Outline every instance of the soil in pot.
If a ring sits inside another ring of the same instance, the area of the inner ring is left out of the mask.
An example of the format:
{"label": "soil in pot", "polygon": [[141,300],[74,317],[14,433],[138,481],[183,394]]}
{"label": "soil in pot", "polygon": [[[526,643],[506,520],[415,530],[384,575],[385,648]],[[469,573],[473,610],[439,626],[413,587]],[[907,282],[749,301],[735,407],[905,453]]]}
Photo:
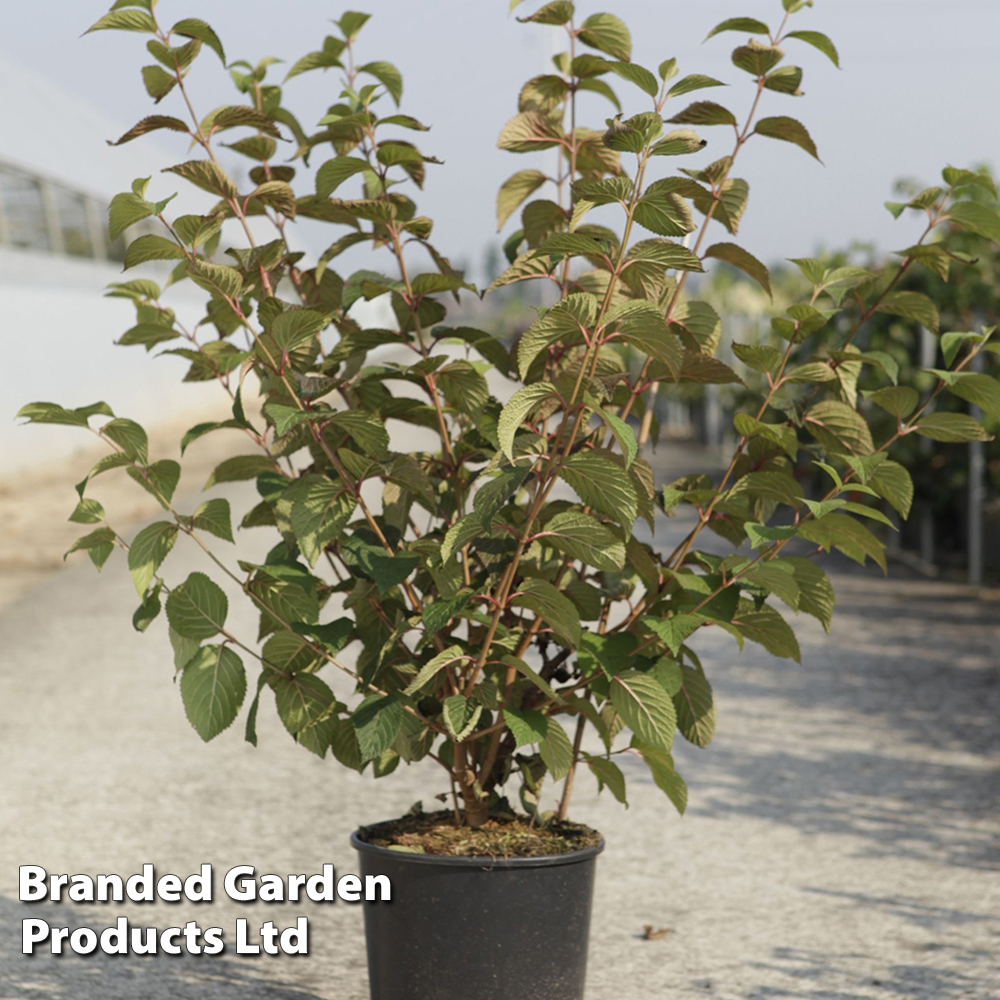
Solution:
{"label": "soil in pot", "polygon": [[592,895],[597,855],[604,845],[599,833],[571,823],[541,830],[522,820],[491,820],[478,831],[456,827],[450,814],[415,816],[363,828],[351,840],[360,854],[362,875],[387,875],[392,888],[392,902],[364,904],[372,1000],[583,1000]]}

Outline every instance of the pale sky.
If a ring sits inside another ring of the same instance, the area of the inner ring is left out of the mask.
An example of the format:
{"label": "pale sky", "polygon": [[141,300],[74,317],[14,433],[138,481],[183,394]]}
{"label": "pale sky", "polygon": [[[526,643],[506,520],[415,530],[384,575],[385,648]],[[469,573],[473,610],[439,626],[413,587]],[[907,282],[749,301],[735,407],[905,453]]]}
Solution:
{"label": "pale sky", "polygon": [[[810,129],[825,167],[792,145],[759,138],[749,144],[735,173],[751,183],[751,201],[740,236],[746,248],[765,260],[810,255],[820,246],[839,247],[859,238],[893,250],[912,244],[919,231],[916,221],[894,223],[883,207],[898,177],[909,176],[934,184],[943,165],[967,166],[984,160],[1000,167],[1000,66],[995,49],[1000,30],[999,0],[817,0],[814,8],[795,16],[796,27],[829,33],[841,52],[841,71],[809,45],[788,43],[788,61],[805,69],[802,99],[766,92],[763,115],[795,115]],[[447,161],[445,167],[429,167],[427,188],[417,199],[421,212],[436,218],[435,242],[453,259],[481,260],[486,244],[495,241],[495,188],[515,170],[548,165],[543,156],[516,156],[496,149],[496,134],[515,110],[518,88],[527,77],[548,71],[554,28],[519,24],[507,14],[507,0],[357,0],[357,7],[374,15],[358,40],[359,58],[392,60],[404,74],[403,110],[434,127],[426,134],[410,133],[425,152]],[[78,37],[109,5],[88,0],[46,0],[45,5],[7,0],[0,49],[101,110],[125,128],[154,110],[141,85],[138,68],[151,62],[141,35],[108,32]],[[753,16],[776,25],[782,14],[780,0],[621,0],[612,6],[580,0],[579,16],[611,8],[628,22],[634,39],[633,59],[653,69],[666,57],[677,56],[682,73],[708,73],[734,85],[679,99],[676,111],[702,96],[725,103],[742,120],[754,95],[750,78],[730,64],[729,54],[747,36],[727,33],[700,44],[709,29],[724,17]],[[209,21],[223,39],[229,59],[279,56],[289,63],[319,45],[343,7],[318,0],[161,0],[157,13],[165,23],[193,15]],[[331,73],[313,72],[289,82],[287,93],[307,129],[338,96],[338,77]],[[214,56],[205,50],[190,83],[200,111],[239,99]],[[684,165],[708,162],[731,151],[731,129],[703,128],[709,149]],[[31,162],[31,134],[0,137],[0,152]],[[629,113],[646,109],[645,94],[610,76]],[[611,106],[594,97],[581,115],[582,123],[602,127]],[[171,114],[172,95],[155,110]],[[55,130],[59,123],[45,120],[38,128]],[[72,149],[63,175],[72,177]],[[662,159],[664,174],[679,162]],[[177,143],[178,163],[187,150]],[[530,0],[518,12],[539,6]]]}

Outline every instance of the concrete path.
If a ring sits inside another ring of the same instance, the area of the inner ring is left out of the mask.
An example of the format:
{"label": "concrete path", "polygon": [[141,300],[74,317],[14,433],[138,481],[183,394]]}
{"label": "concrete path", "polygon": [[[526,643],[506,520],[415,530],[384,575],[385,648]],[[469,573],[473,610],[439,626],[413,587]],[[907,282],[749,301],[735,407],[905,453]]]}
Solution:
{"label": "concrete path", "polygon": [[[840,610],[832,638],[803,621],[804,666],[773,659],[755,647],[738,656],[727,637],[706,636],[700,647],[719,698],[720,736],[707,751],[679,748],[678,765],[691,786],[691,809],[681,819],[637,768],[629,770],[631,809],[623,811],[581,774],[574,817],[602,829],[609,843],[599,865],[588,1000],[800,998],[804,1000],[997,1000],[1000,985],[1000,608],[950,585],[839,575]],[[330,861],[344,874],[357,868],[346,838],[357,824],[392,816],[441,790],[436,767],[401,771],[377,783],[314,758],[289,742],[269,706],[262,706],[259,750],[242,741],[242,723],[205,747],[184,719],[163,634],[137,635],[129,625],[136,594],[120,560],[98,577],[85,565],[56,576],[0,612],[0,1000],[359,1000],[367,995],[360,910],[347,904],[236,904],[28,905],[17,902],[17,865],[38,863],[54,873],[134,873],[146,862],[184,877],[209,861],[218,873],[242,863],[264,872],[311,874]],[[308,958],[125,958],[20,956],[20,920],[40,916],[56,925],[107,927],[123,914],[139,926],[220,925],[231,942],[236,918],[290,924],[300,913],[310,917]],[[167,566],[173,579],[202,564],[180,543]],[[673,930],[655,942],[640,939],[645,923]]]}

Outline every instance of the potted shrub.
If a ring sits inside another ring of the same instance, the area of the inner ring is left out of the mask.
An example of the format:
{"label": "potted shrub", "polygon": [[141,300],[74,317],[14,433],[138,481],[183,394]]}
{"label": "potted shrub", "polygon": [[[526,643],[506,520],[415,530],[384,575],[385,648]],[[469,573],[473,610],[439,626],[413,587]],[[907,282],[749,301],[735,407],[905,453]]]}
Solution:
{"label": "potted shrub", "polygon": [[[195,59],[226,59],[220,37],[202,20],[160,21],[151,0],[121,0],[91,28],[137,31],[154,59],[142,76],[153,100],[175,99],[178,117],[156,110],[116,142],[170,130],[194,150],[154,182],[141,180],[111,203],[112,236],[152,219],[162,228],[130,240],[125,266],[165,260],[174,266],[165,288],[147,278],[116,283],[111,293],[134,300],[138,321],[120,340],[188,360],[187,380],[216,380],[231,399],[232,418],[191,428],[181,448],[222,427],[243,432],[247,451],[220,464],[208,484],[252,480],[259,498],[236,513],[241,529],[271,532],[274,544],[262,563],[233,558],[233,513],[227,500],[174,501],[179,464],[149,455],[145,430],[102,403],[77,409],[33,402],[19,413],[30,422],[81,425],[111,449],[81,484],[72,520],[93,526],[77,543],[99,567],[121,548],[140,597],[133,624],[144,631],[164,612],[186,714],[205,741],[227,729],[245,706],[245,738],[256,745],[256,713],[272,702],[287,730],[306,750],[377,777],[426,757],[440,766],[451,810],[360,829],[354,839],[367,869],[390,872],[398,886],[393,906],[368,907],[373,997],[581,998],[590,894],[600,835],[567,822],[570,795],[580,766],[624,803],[623,754],[638,759],[681,812],[688,794],[670,756],[675,733],[704,747],[716,726],[711,687],[692,641],[707,626],[797,659],[800,647],[778,604],[829,623],[835,594],[815,555],[832,550],[885,566],[879,529],[910,510],[910,475],[888,453],[908,434],[962,441],[984,436],[981,425],[960,413],[928,413],[929,402],[945,391],[1000,413],[1000,387],[968,368],[993,331],[944,333],[930,393],[897,384],[893,358],[855,343],[868,316],[883,311],[937,327],[934,303],[897,285],[911,267],[943,272],[965,258],[937,237],[954,227],[997,240],[996,212],[955,196],[990,179],[948,167],[942,184],[897,207],[927,214],[926,233],[884,272],[796,260],[812,291],[772,320],[774,343],[733,344],[735,355],[763,388],[756,406],[735,418],[738,445],[722,477],[674,476],[662,483],[637,449],[636,426],[657,383],[738,383],[741,375],[715,357],[722,330],[717,312],[688,293],[710,261],[737,266],[769,290],[768,270],[734,238],[749,195],[736,171],[744,145],[780,140],[817,155],[806,127],[780,111],[798,95],[802,70],[784,63],[783,46],[838,57],[826,35],[793,27],[805,0],[784,0],[777,27],[739,16],[713,29],[743,35],[732,62],[749,80],[742,117],[701,93],[720,81],[681,73],[669,57],[654,71],[632,62],[629,29],[612,13],[580,13],[566,0],[531,9],[523,21],[564,28],[567,46],[552,71],[527,81],[498,145],[514,154],[558,150],[558,170],[520,169],[499,189],[497,221],[522,220],[506,244],[510,266],[491,287],[536,280],[550,288],[551,303],[515,342],[447,321],[446,299],[473,288],[431,241],[432,225],[412,200],[435,161],[414,143],[426,127],[398,109],[403,82],[395,66],[360,55],[365,14],[344,13],[321,46],[292,65],[280,87],[268,80],[269,60],[228,66],[240,97],[206,115],[185,81]],[[93,477],[121,468],[163,505],[165,515],[127,542],[86,492]],[[167,303],[169,286],[186,281],[204,291],[204,318],[194,331],[181,326]],[[293,248],[289,230],[302,217],[334,226],[335,238],[315,262]],[[313,132],[285,104],[301,86],[325,86],[333,102]],[[640,533],[684,509],[696,515],[675,551],[660,551]],[[257,637],[230,632],[222,580],[260,613]],[[169,556],[179,537],[204,549],[207,571],[171,579]],[[380,249],[386,269],[337,273],[337,257],[358,244]],[[205,214],[171,215],[168,179],[206,192]],[[791,469],[804,452],[825,474],[823,493],[807,498]],[[355,320],[354,303],[385,297],[394,320],[373,330]],[[614,114],[595,129],[576,113],[580,94],[606,99]],[[238,187],[217,157],[221,145],[250,162],[250,186]],[[867,422],[876,409],[892,414],[894,431],[875,441]],[[356,694],[339,697],[324,676],[346,674]],[[561,784],[554,810],[540,805],[544,781]],[[722,539],[725,554],[699,546],[706,528]],[[431,434],[434,443],[415,451],[407,434]],[[693,160],[709,140],[721,154]]]}

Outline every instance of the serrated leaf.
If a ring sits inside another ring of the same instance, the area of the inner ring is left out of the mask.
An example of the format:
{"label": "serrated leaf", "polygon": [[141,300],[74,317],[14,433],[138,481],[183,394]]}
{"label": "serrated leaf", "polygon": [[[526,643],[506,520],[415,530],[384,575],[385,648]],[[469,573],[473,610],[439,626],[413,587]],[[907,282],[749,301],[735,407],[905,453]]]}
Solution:
{"label": "serrated leaf", "polygon": [[884,312],[913,320],[937,333],[939,326],[939,316],[937,308],[933,301],[926,295],[922,293],[909,291],[898,291],[887,294],[878,305],[878,311]]}
{"label": "serrated leaf", "polygon": [[546,381],[522,387],[514,394],[502,410],[497,425],[497,432],[500,448],[510,461],[514,462],[513,447],[516,434],[525,420],[537,407],[540,403],[557,394],[555,387]]}
{"label": "serrated leaf", "polygon": [[150,234],[139,237],[130,243],[124,261],[124,270],[149,261],[158,260],[183,260],[187,256],[184,250],[171,240],[157,235]]}
{"label": "serrated leaf", "polygon": [[176,524],[165,522],[157,522],[141,530],[135,537],[130,545],[128,555],[128,565],[139,596],[145,595],[158,569],[175,544],[178,532]]}
{"label": "serrated leaf", "polygon": [[612,14],[598,13],[588,17],[578,29],[579,40],[590,47],[606,53],[619,60],[629,62],[631,57],[631,38],[628,28],[622,20]]}
{"label": "serrated leaf", "polygon": [[668,797],[680,814],[684,814],[687,805],[688,793],[686,783],[675,770],[671,754],[658,747],[646,745],[633,739],[633,747],[638,750],[649,770],[654,782]]}
{"label": "serrated leaf", "polygon": [[542,534],[545,543],[551,545],[567,555],[601,571],[614,572],[621,570],[625,563],[626,554],[624,545],[611,530],[588,514],[575,511],[565,511],[558,514],[545,524]]}
{"label": "serrated leaf", "polygon": [[890,460],[885,460],[879,464],[867,483],[905,519],[909,516],[914,496],[914,486],[910,474],[902,465]]}
{"label": "serrated leaf", "polygon": [[199,640],[210,638],[223,629],[228,612],[228,599],[219,586],[203,573],[196,572],[189,575],[186,581],[172,591],[166,602],[166,610],[170,627],[179,635],[185,638]]}
{"label": "serrated leaf", "polygon": [[748,17],[735,17],[723,21],[716,25],[706,36],[705,41],[721,32],[734,31],[747,32],[753,34],[759,34],[770,35],[770,30],[767,24],[757,19]]}
{"label": "serrated leaf", "polygon": [[362,761],[367,761],[377,758],[395,742],[402,725],[403,706],[395,695],[371,696],[364,701],[353,714],[351,721],[356,734]]}
{"label": "serrated leaf", "polygon": [[820,32],[808,30],[799,30],[786,33],[783,38],[793,38],[801,40],[814,47],[827,56],[837,68],[840,68],[839,55],[834,44],[828,36]]}
{"label": "serrated leaf", "polygon": [[794,659],[797,662],[801,662],[801,652],[798,641],[793,631],[781,614],[767,604],[756,610],[741,610],[733,620],[732,625],[746,638],[761,645],[774,656]]}
{"label": "serrated leaf", "polygon": [[949,413],[933,413],[921,418],[916,425],[916,432],[922,436],[936,441],[954,443],[992,440],[992,436],[987,432],[980,422],[965,414]]}
{"label": "serrated leaf", "polygon": [[670,697],[656,679],[649,674],[633,670],[615,674],[610,683],[610,699],[616,710],[629,728],[641,742],[669,751],[671,747],[678,717]]}
{"label": "serrated leaf", "polygon": [[198,39],[214,51],[225,66],[226,62],[224,47],[214,30],[205,22],[196,18],[187,18],[177,22],[172,28],[171,32],[185,37]]}
{"label": "serrated leaf", "polygon": [[497,199],[497,227],[499,231],[510,216],[525,200],[548,180],[547,175],[538,170],[523,170],[514,174],[504,182],[499,189]]}
{"label": "serrated leaf", "polygon": [[539,753],[553,780],[558,781],[565,777],[572,768],[574,761],[573,746],[561,724],[554,718],[548,718],[547,735],[539,744]]}
{"label": "serrated leaf", "polygon": [[117,30],[150,33],[156,33],[156,24],[149,12],[143,10],[129,9],[112,9],[112,11],[102,17],[88,28],[85,34],[100,30]]}
{"label": "serrated leaf", "polygon": [[447,731],[453,740],[460,742],[464,740],[472,733],[483,711],[483,705],[477,702],[468,700],[461,694],[449,696],[443,703],[442,716]]}
{"label": "serrated leaf", "polygon": [[534,111],[521,112],[506,123],[501,131],[497,144],[499,148],[515,152],[529,152],[553,147],[563,141],[564,137],[560,122],[545,113]]}
{"label": "serrated leaf", "polygon": [[804,423],[830,454],[869,455],[875,451],[869,426],[856,410],[846,404],[836,400],[825,400],[817,404],[807,412]]}
{"label": "serrated leaf", "polygon": [[677,715],[677,727],[686,740],[699,747],[706,747],[714,736],[717,720],[713,692],[710,684],[700,666],[692,666],[681,664],[681,686],[673,697],[673,701]]}
{"label": "serrated leaf", "polygon": [[533,710],[519,709],[507,706],[503,711],[504,719],[515,739],[515,748],[527,745],[539,743],[548,735],[549,720],[543,713]]}
{"label": "serrated leaf", "polygon": [[303,746],[320,757],[324,757],[332,739],[333,731],[331,712],[336,706],[336,698],[326,683],[314,674],[298,673],[291,677],[280,677],[274,683],[276,706],[278,714],[287,731]]}
{"label": "serrated leaf", "polygon": [[628,807],[625,778],[620,768],[609,759],[586,754],[585,756],[588,766],[598,782],[598,792],[603,791],[604,787],[608,788],[617,801]]}
{"label": "serrated leaf", "polygon": [[704,258],[714,258],[722,260],[738,268],[755,280],[770,296],[772,295],[769,272],[765,265],[747,251],[733,243],[718,243],[708,248],[704,254]]}
{"label": "serrated leaf", "polygon": [[217,537],[229,542],[234,542],[231,523],[231,512],[229,502],[221,498],[214,498],[203,503],[198,507],[192,519],[192,527],[203,530]]}
{"label": "serrated leaf", "polygon": [[180,683],[181,695],[188,720],[202,739],[207,742],[229,727],[236,718],[246,693],[246,678],[244,666],[239,656],[228,646],[213,645],[200,648],[184,667]]}
{"label": "serrated leaf", "polygon": [[638,515],[638,498],[634,486],[622,467],[612,460],[593,452],[581,452],[569,456],[558,473],[576,492],[584,503],[627,528],[631,527]]}
{"label": "serrated leaf", "polygon": [[525,607],[532,611],[552,629],[560,643],[572,648],[576,647],[580,640],[581,631],[579,613],[573,603],[551,584],[544,580],[535,578],[530,578],[523,581],[508,602],[513,607]]}
{"label": "serrated leaf", "polygon": [[435,678],[440,671],[453,663],[469,659],[460,646],[452,645],[436,655],[421,668],[416,676],[405,689],[404,693],[409,696],[415,695]]}
{"label": "serrated leaf", "polygon": [[381,83],[392,98],[397,108],[400,104],[403,88],[403,81],[400,72],[393,64],[383,61],[373,61],[358,67],[357,72],[373,76]]}
{"label": "serrated leaf", "polygon": [[776,116],[762,119],[757,122],[754,133],[787,142],[797,145],[819,161],[820,159],[814,143],[807,129],[798,120],[785,116]]}
{"label": "serrated leaf", "polygon": [[708,101],[700,101],[693,104],[668,120],[672,124],[690,124],[707,126],[716,125],[737,125],[736,119],[732,112],[717,103]]}

